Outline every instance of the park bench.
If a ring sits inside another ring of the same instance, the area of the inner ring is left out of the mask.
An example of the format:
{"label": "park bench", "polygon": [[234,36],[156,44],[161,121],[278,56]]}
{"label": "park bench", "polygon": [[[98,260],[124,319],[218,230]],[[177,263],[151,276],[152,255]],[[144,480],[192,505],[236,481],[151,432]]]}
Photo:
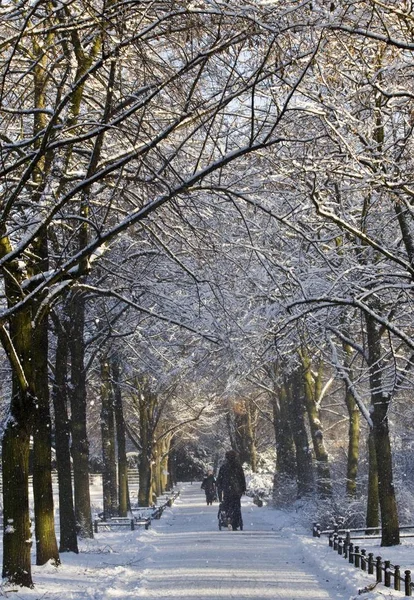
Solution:
{"label": "park bench", "polygon": [[150,527],[151,522],[151,518],[140,518],[118,517],[113,517],[105,520],[101,519],[96,519],[94,522],[94,529],[95,533],[98,533],[100,528],[106,530],[115,530],[121,528],[126,528],[132,531],[136,529],[136,527],[143,526],[147,529]]}
{"label": "park bench", "polygon": [[134,507],[131,511],[135,518],[141,518],[160,519],[165,509],[172,506],[174,502],[180,495],[180,491],[178,489],[177,491],[165,496],[165,497],[161,504],[148,507]]}
{"label": "park bench", "polygon": [[173,504],[175,500],[181,494],[177,491],[169,495],[167,495],[164,502],[160,506],[143,507],[139,507],[131,509],[132,517],[113,517],[106,519],[103,518],[103,513],[98,514],[99,518],[94,521],[94,530],[97,534],[100,528],[107,531],[125,528],[132,530],[139,526],[144,526],[146,530],[149,528],[153,519],[160,519],[165,509]]}
{"label": "park bench", "polygon": [[132,514],[136,520],[143,520],[143,519],[147,520],[160,519],[164,510],[165,510],[165,505],[160,506],[144,507],[140,507],[131,509]]}

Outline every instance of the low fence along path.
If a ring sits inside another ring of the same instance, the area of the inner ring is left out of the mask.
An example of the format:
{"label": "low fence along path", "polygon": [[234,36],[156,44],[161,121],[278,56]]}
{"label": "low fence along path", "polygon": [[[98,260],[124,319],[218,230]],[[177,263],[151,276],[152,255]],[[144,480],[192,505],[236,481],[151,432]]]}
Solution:
{"label": "low fence along path", "polygon": [[214,600],[230,598],[264,600],[270,599],[297,600],[348,600],[349,594],[335,588],[336,583],[312,572],[312,565],[307,562],[299,544],[290,535],[285,522],[283,531],[270,517],[273,511],[256,507],[249,498],[243,497],[242,506],[244,531],[219,531],[217,517],[218,505],[207,506],[199,483],[185,485],[182,489],[180,499],[175,503],[171,512],[160,520],[153,529],[145,533],[147,547],[144,558],[140,565],[140,575],[133,595],[138,598],[163,600],[176,598],[182,600]]}

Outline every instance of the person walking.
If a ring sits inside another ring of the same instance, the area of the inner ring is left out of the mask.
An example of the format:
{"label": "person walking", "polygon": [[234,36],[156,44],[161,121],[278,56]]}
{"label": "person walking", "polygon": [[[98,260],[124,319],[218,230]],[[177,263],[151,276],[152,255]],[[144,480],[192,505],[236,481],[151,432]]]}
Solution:
{"label": "person walking", "polygon": [[246,484],[245,475],[242,467],[238,460],[237,453],[233,450],[226,451],[225,461],[219,470],[217,481],[217,485],[219,501],[222,502],[222,508],[225,512],[229,521],[229,528],[235,530],[238,528],[242,529],[243,525],[241,511],[241,496],[246,492]]}
{"label": "person walking", "polygon": [[201,487],[205,492],[207,505],[212,505],[213,501],[217,499],[216,480],[212,470],[209,470],[206,477],[202,481]]}

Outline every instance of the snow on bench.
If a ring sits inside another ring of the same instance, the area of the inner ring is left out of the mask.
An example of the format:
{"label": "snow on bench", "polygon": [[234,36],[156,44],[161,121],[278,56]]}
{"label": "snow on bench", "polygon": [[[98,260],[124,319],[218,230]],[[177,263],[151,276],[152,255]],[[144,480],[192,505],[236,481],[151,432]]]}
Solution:
{"label": "snow on bench", "polygon": [[153,519],[160,519],[164,511],[167,507],[171,507],[174,502],[179,496],[181,492],[177,491],[166,497],[165,502],[159,506],[145,507],[139,507],[131,509],[131,513],[133,517],[119,517],[115,516],[105,520],[102,512],[98,515],[100,518],[94,520],[94,530],[97,534],[100,528],[108,531],[113,529],[126,528],[134,530],[136,526],[144,526],[146,530],[149,528]]}
{"label": "snow on bench", "polygon": [[96,519],[94,522],[94,530],[97,534],[100,528],[106,530],[111,530],[121,528],[127,528],[132,531],[138,526],[144,526],[147,530],[151,523],[151,518],[140,518],[118,517],[113,517],[106,520]]}

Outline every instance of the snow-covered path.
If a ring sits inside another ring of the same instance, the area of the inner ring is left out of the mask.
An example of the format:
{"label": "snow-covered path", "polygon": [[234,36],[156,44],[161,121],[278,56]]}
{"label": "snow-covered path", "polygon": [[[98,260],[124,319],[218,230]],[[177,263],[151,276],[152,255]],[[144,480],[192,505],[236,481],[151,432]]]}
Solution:
{"label": "snow-covered path", "polygon": [[203,493],[197,485],[186,485],[179,500],[168,517],[160,520],[152,532],[147,532],[148,552],[141,564],[140,582],[133,592],[136,597],[148,599],[213,600],[230,598],[264,600],[272,599],[295,600],[306,599],[313,600],[350,598],[334,590],[333,581],[319,580],[312,570],[312,565],[307,563],[299,545],[291,539],[289,528],[277,529],[274,520],[272,524],[266,523],[267,511],[256,507],[247,498],[243,499],[244,532],[218,531],[217,505],[206,506]]}
{"label": "snow-covered path", "polygon": [[[257,508],[247,496],[242,499],[244,531],[218,530],[217,505],[207,506],[199,483],[181,485],[181,496],[172,507],[167,509],[160,520],[155,520],[147,531],[142,528],[131,531],[100,531],[94,539],[80,541],[80,554],[66,553],[61,555],[62,565],[57,568],[50,563],[41,567],[33,565],[34,589],[15,588],[6,584],[0,588],[0,595],[18,600],[224,600],[231,598],[241,600],[348,600],[355,597],[370,600],[403,598],[401,593],[382,588],[363,596],[356,596],[358,589],[376,581],[373,577],[351,566],[328,547],[326,540],[312,538],[310,531],[304,529],[298,521],[298,512],[277,510],[270,507]],[[93,485],[94,512],[100,512],[101,508],[102,489]]]}

